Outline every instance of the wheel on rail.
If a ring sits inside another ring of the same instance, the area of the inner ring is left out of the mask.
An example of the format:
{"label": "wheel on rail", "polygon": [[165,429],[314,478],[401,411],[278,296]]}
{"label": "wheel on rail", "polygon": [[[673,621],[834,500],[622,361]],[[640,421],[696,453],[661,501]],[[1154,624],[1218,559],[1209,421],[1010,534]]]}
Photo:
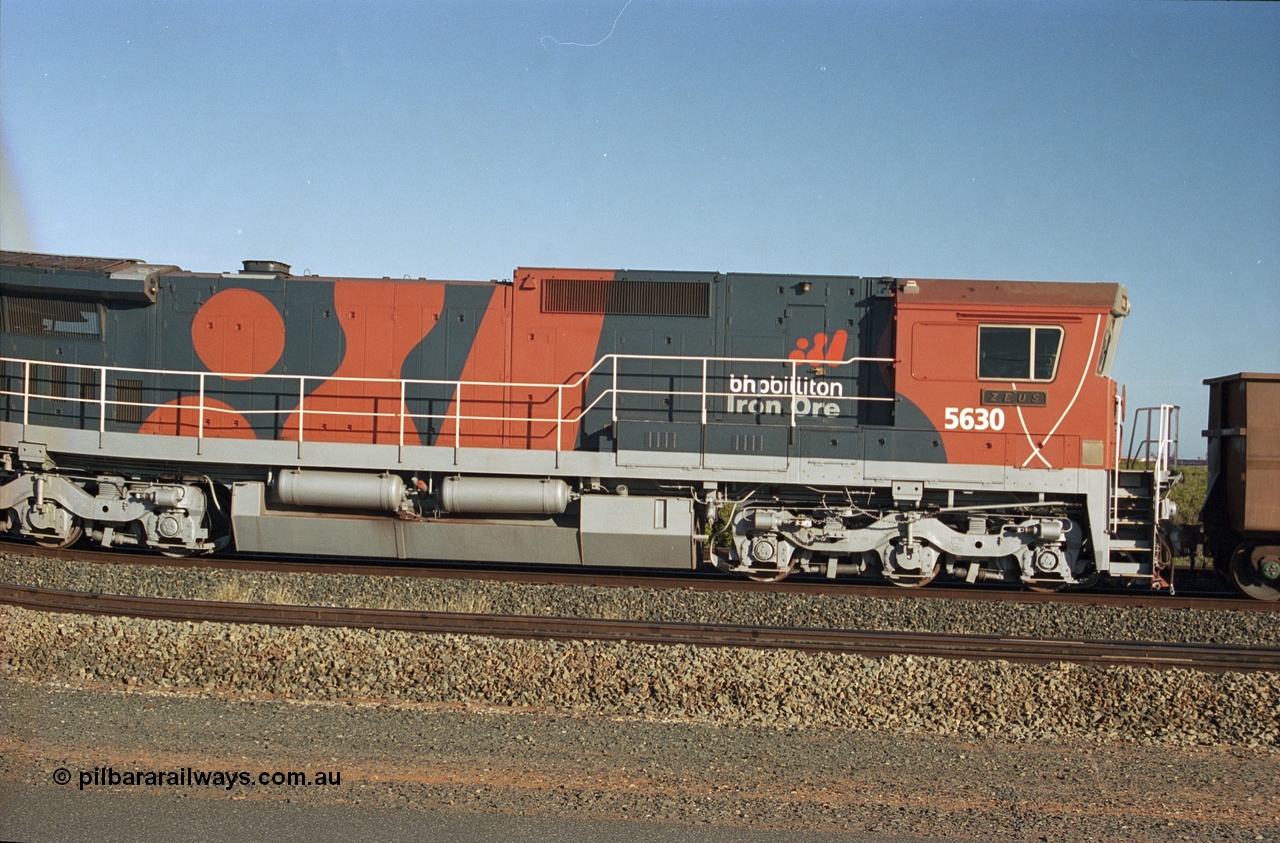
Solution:
{"label": "wheel on rail", "polygon": [[158,547],[157,549],[161,555],[170,558],[180,559],[193,557],[207,552],[199,549],[180,547]]}
{"label": "wheel on rail", "polygon": [[1075,590],[1083,590],[1093,588],[1097,585],[1101,578],[1100,572],[1092,569],[1090,572],[1078,578],[1077,582],[1069,586]]}
{"label": "wheel on rail", "polygon": [[80,540],[83,535],[83,527],[77,519],[70,527],[66,536],[32,534],[32,538],[37,545],[50,549],[62,549],[70,547]]}
{"label": "wheel on rail", "polygon": [[1230,567],[1232,579],[1239,591],[1249,597],[1268,602],[1280,600],[1280,545],[1265,545],[1247,542],[1238,547],[1232,557]]}
{"label": "wheel on rail", "polygon": [[745,577],[752,581],[762,583],[775,583],[780,582],[785,579],[795,570],[795,565],[780,570],[767,572],[763,571],[752,571],[744,572]]}
{"label": "wheel on rail", "polygon": [[904,588],[919,588],[929,584],[937,577],[941,570],[941,561],[929,571],[913,575],[899,574],[888,578],[893,585]]}
{"label": "wheel on rail", "polygon": [[767,583],[779,583],[800,567],[801,562],[810,558],[812,553],[802,548],[793,548],[787,543],[772,536],[761,536],[753,540],[750,546],[749,555],[744,556],[744,563],[735,570],[754,582]]}
{"label": "wheel on rail", "polygon": [[744,575],[749,579],[755,582],[766,583],[776,583],[782,581],[799,568],[801,561],[809,558],[809,551],[802,549],[796,549],[789,558],[776,569],[758,568],[743,571]]}

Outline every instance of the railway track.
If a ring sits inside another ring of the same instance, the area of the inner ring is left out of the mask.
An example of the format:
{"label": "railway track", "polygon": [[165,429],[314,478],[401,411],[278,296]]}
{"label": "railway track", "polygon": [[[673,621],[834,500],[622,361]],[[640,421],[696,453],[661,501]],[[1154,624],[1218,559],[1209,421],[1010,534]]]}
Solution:
{"label": "railway track", "polygon": [[341,562],[293,557],[287,560],[253,557],[167,557],[152,553],[135,553],[77,548],[53,549],[7,539],[0,542],[0,552],[97,564],[143,565],[182,568],[333,575],[489,580],[530,584],[558,584],[610,588],[677,589],[716,592],[777,592],[799,594],[861,596],[885,599],[966,600],[1031,604],[1056,603],[1081,605],[1263,612],[1280,611],[1280,603],[1251,600],[1219,588],[1210,590],[1199,581],[1195,590],[1187,589],[1175,595],[1132,590],[1114,591],[1099,590],[1036,592],[1013,586],[978,586],[948,587],[944,582],[913,590],[896,586],[809,579],[797,576],[778,583],[758,583],[709,570],[677,574],[512,567],[483,567],[472,564]]}
{"label": "railway track", "polygon": [[160,620],[296,626],[367,628],[434,634],[459,634],[546,640],[624,641],[647,644],[776,649],[855,654],[874,657],[900,655],[975,660],[1002,660],[1026,663],[1066,662],[1095,665],[1118,665],[1220,672],[1280,671],[1280,648],[1231,646],[1218,644],[1046,639],[995,636],[785,628],[550,617],[240,603],[110,595],[0,584],[0,603],[49,612],[129,616]]}

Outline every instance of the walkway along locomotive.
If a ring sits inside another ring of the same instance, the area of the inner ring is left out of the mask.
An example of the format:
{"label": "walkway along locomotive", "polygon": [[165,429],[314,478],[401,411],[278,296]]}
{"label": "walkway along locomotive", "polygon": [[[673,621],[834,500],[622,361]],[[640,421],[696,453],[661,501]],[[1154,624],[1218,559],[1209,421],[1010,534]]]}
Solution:
{"label": "walkway along locomotive", "polygon": [[1111,368],[1129,299],[1120,285],[520,268],[508,283],[295,276],[285,264],[249,261],[239,273],[196,273],[140,261],[3,253],[3,378],[0,411],[0,525],[47,545],[147,546],[168,554],[250,552],[687,569],[706,561],[756,579],[777,580],[796,570],[921,586],[938,575],[1056,589],[1105,576],[1165,586],[1165,555],[1157,533],[1168,477],[1170,407],[1151,462],[1138,471],[1120,469],[1121,419]]}

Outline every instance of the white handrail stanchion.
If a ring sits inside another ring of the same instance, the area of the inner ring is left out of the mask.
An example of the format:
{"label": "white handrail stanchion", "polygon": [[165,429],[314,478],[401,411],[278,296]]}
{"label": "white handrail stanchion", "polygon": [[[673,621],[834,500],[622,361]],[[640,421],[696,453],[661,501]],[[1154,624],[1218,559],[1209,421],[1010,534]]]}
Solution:
{"label": "white handrail stanchion", "polygon": [[562,446],[561,427],[563,419],[563,387],[557,387],[557,409],[556,432],[556,466],[559,467],[559,456]]}
{"label": "white handrail stanchion", "polygon": [[404,380],[400,380],[399,413],[398,462],[403,462],[403,456],[402,452],[404,444],[405,410],[406,388],[406,384]]}
{"label": "white handrail stanchion", "polygon": [[105,444],[106,391],[107,373],[107,367],[103,365],[100,369],[99,427],[100,440],[99,445],[101,449]]}
{"label": "white handrail stanchion", "polygon": [[[198,428],[197,454],[202,453],[204,432],[205,392],[206,386],[206,375],[202,372],[199,376]],[[180,421],[181,415],[181,407],[178,411],[179,425],[179,434],[181,427]]]}
{"label": "white handrail stanchion", "polygon": [[25,439],[29,420],[30,378],[31,361],[27,360],[23,362],[23,434]]}
{"label": "white handrail stanchion", "polygon": [[797,365],[799,361],[795,360],[790,360],[791,367],[790,386],[791,393],[790,404],[790,426],[794,428],[796,423],[795,413],[796,403],[796,397],[794,392],[797,374]]}
{"label": "white handrail stanchion", "polygon": [[707,423],[707,409],[706,405],[707,389],[707,358],[702,358],[702,364],[700,405],[701,413],[701,423],[704,427]]}
{"label": "white handrail stanchion", "polygon": [[458,461],[458,454],[460,447],[461,411],[463,382],[458,381],[455,391],[455,410],[454,425],[455,429],[454,438],[454,464],[456,465]]}
{"label": "white handrail stanchion", "polygon": [[298,414],[299,418],[298,441],[298,457],[301,458],[302,454],[302,447],[304,439],[305,417],[305,386],[306,376],[299,377],[299,395]]}

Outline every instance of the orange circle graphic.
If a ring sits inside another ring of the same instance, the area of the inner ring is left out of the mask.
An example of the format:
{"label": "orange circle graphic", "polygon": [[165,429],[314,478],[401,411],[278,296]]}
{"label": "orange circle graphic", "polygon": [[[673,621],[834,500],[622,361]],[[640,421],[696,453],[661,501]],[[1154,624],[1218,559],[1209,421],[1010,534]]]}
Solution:
{"label": "orange circle graphic", "polygon": [[283,320],[278,310],[264,295],[251,290],[236,288],[221,291],[207,300],[193,318],[191,329],[193,346],[202,363],[212,372],[218,373],[231,380],[244,380],[268,372],[278,361],[284,349],[285,333]]}

